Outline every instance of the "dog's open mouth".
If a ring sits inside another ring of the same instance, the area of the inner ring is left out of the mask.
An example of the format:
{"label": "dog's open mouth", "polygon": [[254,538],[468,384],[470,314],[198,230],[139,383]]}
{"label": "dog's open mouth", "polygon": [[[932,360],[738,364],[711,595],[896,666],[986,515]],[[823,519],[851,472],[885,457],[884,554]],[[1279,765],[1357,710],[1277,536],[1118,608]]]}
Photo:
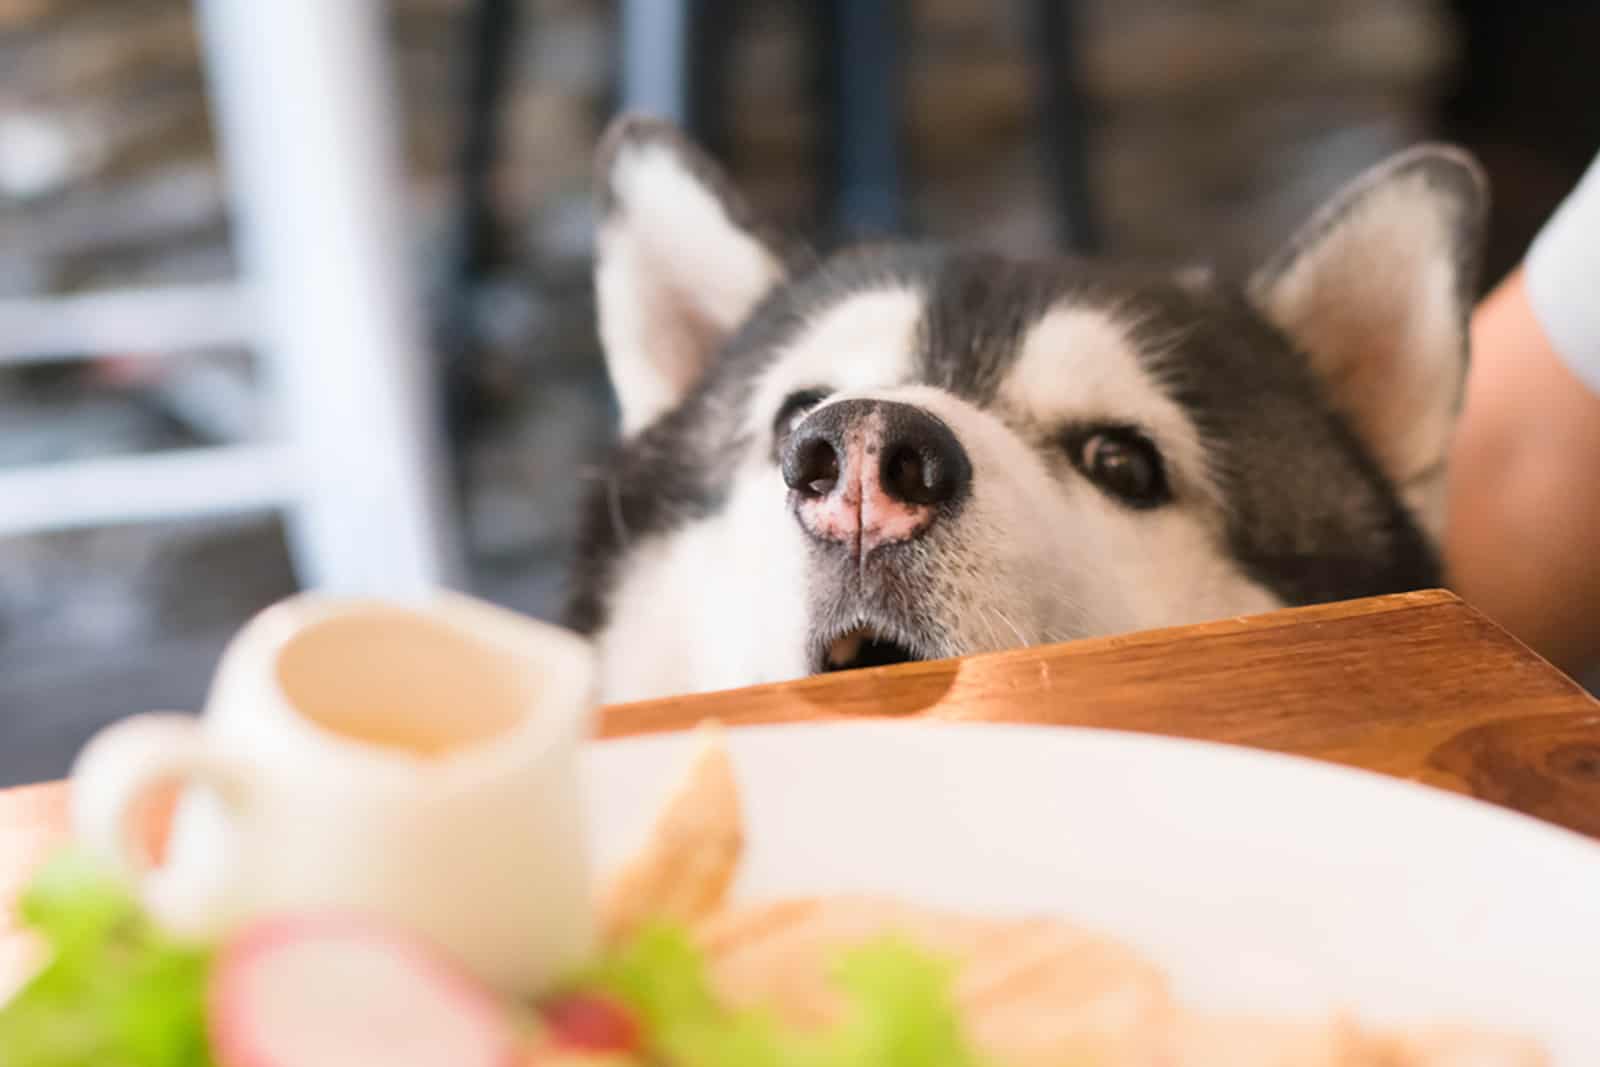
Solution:
{"label": "dog's open mouth", "polygon": [[839,671],[882,666],[915,661],[921,658],[905,645],[878,633],[869,627],[861,626],[842,634],[831,641],[824,650],[820,667],[822,671]]}

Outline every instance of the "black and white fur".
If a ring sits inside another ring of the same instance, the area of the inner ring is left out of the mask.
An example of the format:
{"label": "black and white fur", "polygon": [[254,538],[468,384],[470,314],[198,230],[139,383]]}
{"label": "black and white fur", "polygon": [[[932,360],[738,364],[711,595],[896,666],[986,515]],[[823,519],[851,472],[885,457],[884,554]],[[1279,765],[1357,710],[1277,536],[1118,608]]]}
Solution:
{"label": "black and white fur", "polygon": [[[1423,145],[1357,178],[1251,277],[1233,280],[1194,270],[1155,272],[1063,259],[1028,261],[959,248],[891,243],[816,255],[765,230],[713,163],[665,123],[625,117],[611,127],[597,156],[604,201],[596,268],[602,342],[621,411],[621,441],[593,484],[584,515],[567,622],[594,637],[601,660],[602,699],[617,701],[771,681],[886,659],[935,658],[1168,625],[1438,584],[1446,457],[1467,369],[1466,327],[1485,223],[1486,191],[1478,166],[1453,149]],[[912,406],[952,430],[971,466],[967,488],[918,537],[863,555],[812,536],[781,468],[786,440],[833,405],[863,398]]]}

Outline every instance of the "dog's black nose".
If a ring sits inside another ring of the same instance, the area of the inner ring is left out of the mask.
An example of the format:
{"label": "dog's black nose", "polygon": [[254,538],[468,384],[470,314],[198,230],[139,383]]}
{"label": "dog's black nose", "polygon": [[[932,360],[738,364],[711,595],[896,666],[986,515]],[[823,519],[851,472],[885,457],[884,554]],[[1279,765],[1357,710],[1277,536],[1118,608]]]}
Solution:
{"label": "dog's black nose", "polygon": [[864,551],[878,544],[909,540],[929,528],[939,507],[959,503],[971,485],[971,464],[959,440],[944,422],[923,408],[899,402],[853,399],[829,403],[801,421],[781,450],[781,468],[786,485],[793,491],[797,515],[810,533],[825,540],[857,543]]}

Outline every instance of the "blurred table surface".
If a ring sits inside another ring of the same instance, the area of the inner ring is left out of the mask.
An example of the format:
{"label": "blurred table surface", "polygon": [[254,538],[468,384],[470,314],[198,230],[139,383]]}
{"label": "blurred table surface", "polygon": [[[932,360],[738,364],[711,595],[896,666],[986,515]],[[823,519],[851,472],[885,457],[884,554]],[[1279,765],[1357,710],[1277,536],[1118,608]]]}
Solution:
{"label": "blurred table surface", "polygon": [[[952,660],[825,675],[788,683],[603,708],[597,727],[603,739],[685,728],[710,717],[731,725],[919,716],[938,720],[1087,726],[1156,733],[1257,747],[1340,763],[1461,792],[1600,838],[1600,702],[1459,599],[1443,591],[1426,591]],[[0,791],[0,901],[8,901],[41,857],[67,837],[67,788],[57,782]],[[0,980],[21,948],[0,912]],[[147,831],[158,840],[165,820],[158,812]]]}

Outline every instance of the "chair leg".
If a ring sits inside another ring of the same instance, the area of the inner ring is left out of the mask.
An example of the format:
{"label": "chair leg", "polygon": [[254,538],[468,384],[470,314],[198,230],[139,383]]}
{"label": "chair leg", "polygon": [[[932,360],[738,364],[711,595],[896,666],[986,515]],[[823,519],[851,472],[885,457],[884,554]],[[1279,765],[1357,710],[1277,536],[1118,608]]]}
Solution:
{"label": "chair leg", "polygon": [[620,7],[621,35],[620,110],[645,113],[683,125],[687,123],[690,107],[689,44],[695,4],[690,0],[622,0]]}
{"label": "chair leg", "polygon": [[480,287],[502,259],[490,186],[491,173],[499,143],[500,107],[511,70],[512,45],[519,29],[519,0],[474,0],[469,35],[461,54],[463,137],[458,156],[457,211],[442,304],[438,318],[439,351],[443,370],[444,418],[458,512],[471,493],[469,456],[490,406],[481,377],[482,339],[474,307]]}
{"label": "chair leg", "polygon": [[731,150],[728,117],[727,79],[731,44],[738,31],[742,0],[692,0],[688,39],[688,69],[686,127],[701,145],[715,158],[726,160]]}
{"label": "chair leg", "polygon": [[1030,6],[1030,38],[1033,43],[1038,129],[1045,174],[1054,203],[1058,240],[1064,250],[1082,255],[1102,251],[1098,221],[1093,208],[1088,165],[1087,115],[1077,77],[1076,52],[1076,29],[1070,0],[1032,0]]}
{"label": "chair leg", "polygon": [[825,120],[823,181],[824,213],[839,237],[887,236],[901,232],[905,224],[901,178],[900,91],[898,42],[904,16],[898,0],[815,0],[813,6],[819,86]]}
{"label": "chair leg", "polygon": [[199,0],[200,28],[222,149],[234,195],[237,240],[250,287],[263,365],[296,466],[292,474],[298,504],[289,516],[299,572],[306,585],[388,597],[417,594],[462,580],[454,527],[444,503],[434,388],[409,248],[389,72],[384,61],[382,7],[378,0]]}
{"label": "chair leg", "polygon": [[670,120],[683,128],[717,158],[727,151],[725,87],[729,43],[738,26],[739,0],[621,0],[621,63],[618,110],[645,113]]}

